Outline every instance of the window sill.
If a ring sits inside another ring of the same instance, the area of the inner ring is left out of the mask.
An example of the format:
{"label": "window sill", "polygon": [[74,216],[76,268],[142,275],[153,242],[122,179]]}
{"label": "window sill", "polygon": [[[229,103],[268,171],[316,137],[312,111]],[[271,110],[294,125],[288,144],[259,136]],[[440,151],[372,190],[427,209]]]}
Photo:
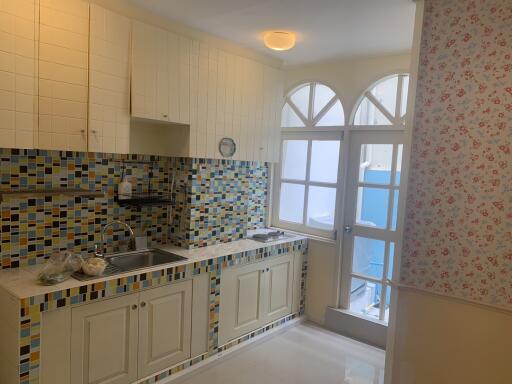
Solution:
{"label": "window sill", "polygon": [[388,323],[384,321],[373,318],[368,316],[369,317],[359,314],[355,313],[345,309],[332,307],[328,307],[329,312],[330,311],[334,311],[339,313],[357,318],[363,320],[387,327],[388,327]]}
{"label": "window sill", "polygon": [[274,226],[270,226],[271,230],[272,229],[278,230],[297,235],[303,236],[311,240],[317,241],[326,244],[333,245],[337,245],[338,241],[334,239],[329,238],[310,234],[291,230]]}

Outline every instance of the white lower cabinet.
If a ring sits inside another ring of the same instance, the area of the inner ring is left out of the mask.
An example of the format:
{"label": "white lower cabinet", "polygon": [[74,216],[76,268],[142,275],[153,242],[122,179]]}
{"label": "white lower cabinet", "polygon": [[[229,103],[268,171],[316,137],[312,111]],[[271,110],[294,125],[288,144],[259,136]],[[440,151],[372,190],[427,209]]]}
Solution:
{"label": "white lower cabinet", "polygon": [[138,293],[75,308],[72,311],[71,352],[71,384],[119,384],[130,383],[137,380],[137,346],[139,313],[138,308]]}
{"label": "white lower cabinet", "polygon": [[146,291],[140,294],[138,363],[139,377],[144,377],[164,369],[189,358],[191,349],[192,280]]}
{"label": "white lower cabinet", "polygon": [[292,308],[294,273],[294,254],[290,253],[285,255],[243,266],[226,269],[222,275],[220,312],[219,319],[219,345],[241,336],[280,318],[292,313]]}
{"label": "white lower cabinet", "polygon": [[128,384],[164,369],[190,357],[192,298],[192,279],[170,285],[91,304],[72,309],[71,352],[71,384]]}
{"label": "white lower cabinet", "polygon": [[264,267],[260,262],[241,267],[235,267],[225,270],[222,275],[220,312],[219,317],[219,344],[222,345],[228,341],[251,331],[257,328],[262,324],[263,314],[263,308],[262,301],[264,296],[262,288],[264,284]]}
{"label": "white lower cabinet", "polygon": [[292,253],[288,255],[276,258],[268,262],[265,275],[267,281],[266,297],[264,301],[264,324],[269,323],[285,316],[292,312],[292,303],[293,275],[294,267],[293,269],[294,258]]}
{"label": "white lower cabinet", "polygon": [[[67,307],[43,313],[41,319],[41,362],[39,384],[132,384],[180,363],[190,358],[199,356],[207,352],[209,347],[210,287],[210,274],[204,273],[190,279],[155,288],[74,307]],[[221,280],[219,326],[219,346],[287,315],[300,311],[303,254],[298,251],[246,265],[228,268],[222,271]],[[2,371],[0,363],[0,378],[12,373]]]}

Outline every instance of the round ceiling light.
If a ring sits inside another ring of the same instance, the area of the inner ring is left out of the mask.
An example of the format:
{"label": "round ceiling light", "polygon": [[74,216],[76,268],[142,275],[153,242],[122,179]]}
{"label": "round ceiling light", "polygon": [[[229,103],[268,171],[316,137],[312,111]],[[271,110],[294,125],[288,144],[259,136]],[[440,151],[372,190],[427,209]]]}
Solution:
{"label": "round ceiling light", "polygon": [[271,49],[279,51],[283,51],[288,50],[294,47],[296,42],[296,37],[293,32],[283,31],[269,31],[264,34],[263,39],[266,46]]}

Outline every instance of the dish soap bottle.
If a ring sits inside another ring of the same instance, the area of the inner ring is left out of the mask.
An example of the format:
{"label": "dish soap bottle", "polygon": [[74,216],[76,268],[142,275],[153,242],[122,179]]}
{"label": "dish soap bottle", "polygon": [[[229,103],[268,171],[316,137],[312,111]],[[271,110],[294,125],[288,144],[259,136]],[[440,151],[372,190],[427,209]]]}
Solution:
{"label": "dish soap bottle", "polygon": [[127,176],[125,175],[123,178],[122,182],[119,184],[118,189],[118,199],[121,200],[126,200],[131,198],[132,196],[132,185]]}

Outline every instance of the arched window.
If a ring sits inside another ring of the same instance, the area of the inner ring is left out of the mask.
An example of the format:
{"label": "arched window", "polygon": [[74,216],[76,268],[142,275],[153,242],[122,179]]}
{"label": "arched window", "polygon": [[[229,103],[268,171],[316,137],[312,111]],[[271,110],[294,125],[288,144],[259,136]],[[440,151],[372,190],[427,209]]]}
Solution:
{"label": "arched window", "polygon": [[279,227],[331,238],[335,237],[335,222],[337,207],[342,132],[341,128],[345,123],[344,113],[341,101],[334,91],[326,85],[316,82],[309,82],[296,87],[287,96],[282,112],[281,162],[277,169],[274,192],[276,207],[273,211],[273,222]]}
{"label": "arched window", "polygon": [[292,90],[286,98],[286,101],[282,111],[282,128],[307,128],[324,127],[343,126],[345,122],[344,112],[341,101],[334,91],[329,87],[323,84],[316,82],[309,82],[301,85]]}
{"label": "arched window", "polygon": [[356,111],[353,117],[353,125],[358,126],[373,126],[377,125],[384,126],[404,126],[405,120],[409,82],[409,74],[396,74],[384,78],[380,80],[371,87],[364,93],[355,109]]}

